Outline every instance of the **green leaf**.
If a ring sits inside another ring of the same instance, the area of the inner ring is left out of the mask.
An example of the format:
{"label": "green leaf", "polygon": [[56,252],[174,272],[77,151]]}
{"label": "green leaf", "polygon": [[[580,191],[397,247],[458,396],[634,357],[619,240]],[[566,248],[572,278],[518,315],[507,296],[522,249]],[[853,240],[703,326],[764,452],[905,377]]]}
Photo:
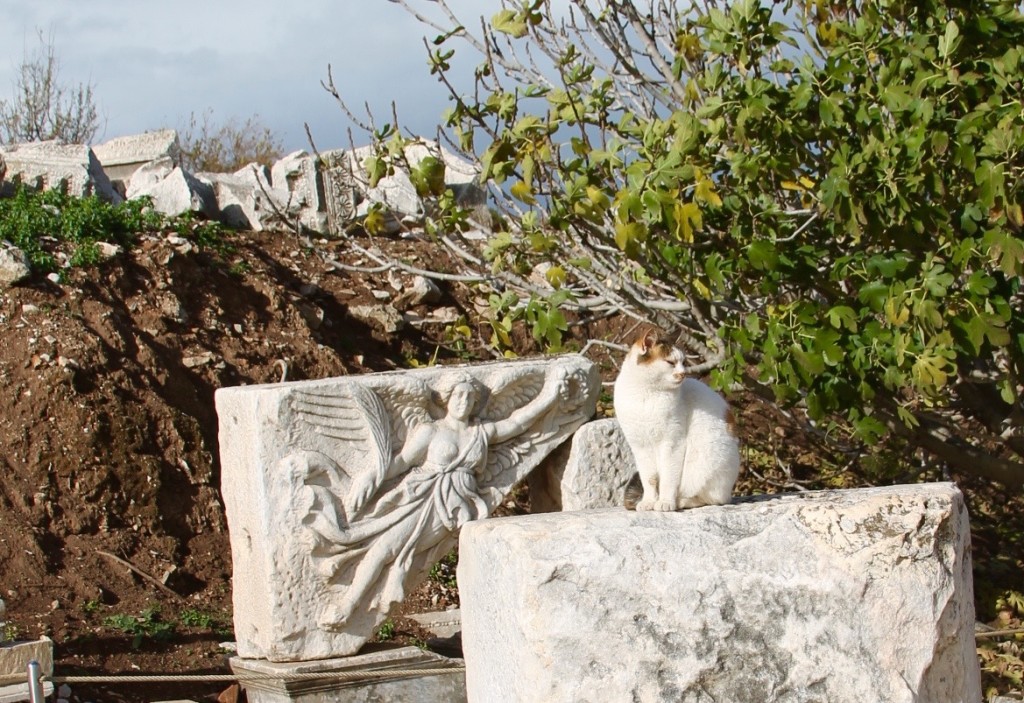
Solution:
{"label": "green leaf", "polygon": [[879,281],[870,281],[859,288],[858,299],[863,303],[867,305],[875,312],[880,312],[889,296],[889,286],[883,282]]}
{"label": "green leaf", "polygon": [[779,263],[779,255],[773,243],[766,240],[758,240],[751,243],[747,248],[746,255],[753,268],[762,271],[768,271],[776,269]]}
{"label": "green leaf", "polygon": [[491,24],[495,31],[511,35],[516,38],[521,38],[527,34],[528,25],[526,19],[520,14],[512,10],[505,9],[495,14],[491,19]]}
{"label": "green leaf", "polygon": [[857,314],[852,308],[843,305],[839,305],[829,309],[826,315],[829,322],[836,329],[844,328],[850,332],[856,332],[858,327],[857,322]]}
{"label": "green leaf", "polygon": [[959,44],[959,29],[956,23],[952,20],[947,22],[944,35],[940,38],[938,46],[939,54],[944,58],[948,58],[956,49]]}

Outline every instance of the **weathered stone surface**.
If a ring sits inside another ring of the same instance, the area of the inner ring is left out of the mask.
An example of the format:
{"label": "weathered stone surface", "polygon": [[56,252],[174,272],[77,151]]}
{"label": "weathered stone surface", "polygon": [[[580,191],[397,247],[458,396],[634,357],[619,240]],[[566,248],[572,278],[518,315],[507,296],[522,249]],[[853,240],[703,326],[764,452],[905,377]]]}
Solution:
{"label": "weathered stone surface", "polygon": [[386,670],[434,670],[440,673],[412,677],[400,676],[349,682],[325,679],[299,680],[273,679],[245,681],[246,699],[251,703],[335,703],[342,700],[348,703],[439,703],[463,703],[466,699],[464,673],[461,660],[452,660],[412,646],[396,649],[355,656],[299,663],[277,663],[234,657],[229,662],[234,673],[243,678],[248,674],[266,675],[313,674],[339,674]]}
{"label": "weathered stone surface", "polygon": [[451,610],[422,613],[414,613],[407,616],[425,630],[436,637],[448,638],[453,636],[461,631],[461,611],[456,608]]}
{"label": "weathered stone surface", "polygon": [[622,506],[625,486],[636,471],[634,459],[616,420],[608,418],[586,423],[574,433],[568,452],[561,462],[550,460],[545,462],[530,476],[531,512],[577,511],[598,508]]}
{"label": "weathered stone surface", "polygon": [[216,197],[217,206],[220,212],[219,220],[232,227],[257,231],[261,231],[284,224],[274,209],[271,199],[272,188],[269,169],[259,164],[251,163],[231,174],[201,173],[197,176],[212,183]]}
{"label": "weathered stone surface", "polygon": [[0,242],[0,287],[7,287],[28,278],[31,274],[30,263],[26,254],[19,248]]}
{"label": "weathered stone surface", "polygon": [[216,195],[212,184],[196,177],[180,168],[168,156],[150,162],[137,169],[127,185],[126,198],[131,199],[147,196],[152,198],[153,209],[168,216],[177,216],[189,212],[202,214],[209,218],[214,218],[218,215]]}
{"label": "weathered stone surface", "polygon": [[[25,683],[0,686],[0,703],[12,703],[16,701],[25,701],[29,699],[27,672],[29,662],[34,661],[39,663],[41,673],[48,676],[53,675],[53,642],[46,637],[36,641],[26,641],[0,644],[0,677],[11,675],[25,675]],[[49,696],[53,691],[53,683],[44,682],[43,689],[44,695]]]}
{"label": "weathered stone surface", "polygon": [[[379,203],[384,205],[392,218],[389,222],[392,230],[397,230],[400,223],[413,223],[421,221],[424,215],[424,204],[411,181],[408,173],[403,168],[396,168],[394,174],[381,179],[374,187],[368,187],[365,160],[374,154],[372,146],[356,148],[351,158],[355,184],[359,187],[355,212],[357,218],[365,217],[371,205]],[[486,202],[486,193],[479,184],[479,172],[475,166],[433,141],[419,140],[406,145],[404,155],[410,167],[415,168],[427,156],[440,156],[445,166],[445,186],[452,189],[458,201],[464,205],[476,205]]]}
{"label": "weathered stone surface", "polygon": [[322,198],[322,185],[316,169],[315,158],[302,149],[287,155],[275,163],[271,169],[272,196],[275,200],[275,207],[281,212],[287,214],[289,220],[316,232],[327,232],[327,213]]}
{"label": "weathered stone surface", "polygon": [[126,184],[138,168],[156,159],[169,158],[176,165],[180,165],[181,157],[177,132],[172,128],[145,133],[118,137],[92,147],[94,153],[111,181]]}
{"label": "weathered stone surface", "polygon": [[[6,181],[19,180],[27,186],[39,190],[65,188],[68,194],[79,197],[95,195],[110,202],[120,202],[122,198],[114,189],[93,151],[87,145],[65,144],[57,140],[0,146],[0,157],[6,165]],[[2,183],[0,189],[0,196],[11,190],[10,183]]]}
{"label": "weathered stone surface", "polygon": [[349,307],[348,312],[351,317],[382,331],[387,334],[394,334],[403,328],[405,323],[401,314],[392,305],[357,305]]}
{"label": "weathered stone surface", "polygon": [[856,702],[869,701],[932,703],[980,701],[981,695],[974,637],[968,518],[962,495],[951,483],[738,498],[734,504],[667,513],[633,512],[620,509],[538,515],[472,523],[462,530],[458,571],[469,699],[584,703],[604,701]]}
{"label": "weathered stone surface", "polygon": [[220,389],[217,394],[223,494],[232,543],[235,632],[240,656],[275,661],[304,660],[353,654],[371,637],[390,610],[455,543],[459,528],[468,521],[489,515],[506,493],[594,412],[601,385],[596,367],[584,358],[572,355],[547,359],[416,370],[291,383]]}

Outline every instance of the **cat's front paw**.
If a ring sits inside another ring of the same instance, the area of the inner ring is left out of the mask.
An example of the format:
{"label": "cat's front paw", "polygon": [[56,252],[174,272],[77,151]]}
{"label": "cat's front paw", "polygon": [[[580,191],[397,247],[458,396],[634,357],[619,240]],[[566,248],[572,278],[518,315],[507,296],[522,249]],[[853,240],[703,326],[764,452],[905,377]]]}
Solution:
{"label": "cat's front paw", "polygon": [[676,510],[676,506],[672,503],[667,501],[663,501],[659,500],[654,502],[653,510],[661,512],[668,512]]}
{"label": "cat's front paw", "polygon": [[641,499],[636,505],[636,511],[647,511],[656,510],[655,506],[659,502],[652,499]]}

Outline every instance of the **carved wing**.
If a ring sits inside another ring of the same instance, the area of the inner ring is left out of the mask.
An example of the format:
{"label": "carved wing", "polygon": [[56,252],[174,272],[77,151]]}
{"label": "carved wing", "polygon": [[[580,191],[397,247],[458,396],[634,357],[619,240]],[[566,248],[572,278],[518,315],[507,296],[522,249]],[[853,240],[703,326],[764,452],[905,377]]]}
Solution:
{"label": "carved wing", "polygon": [[[496,421],[506,419],[517,409],[526,405],[540,393],[546,381],[544,371],[511,373],[506,377],[492,390],[484,408],[476,414],[482,422]],[[524,428],[524,432],[511,440],[490,447],[486,464],[477,476],[480,487],[489,487],[497,483],[497,479],[505,472],[520,462],[527,453],[531,438],[536,433],[530,428]]]}
{"label": "carved wing", "polygon": [[435,403],[430,389],[424,382],[414,378],[405,378],[400,380],[396,378],[375,390],[385,402],[393,436],[393,446],[398,447],[404,446],[407,435],[412,427],[438,419],[443,416],[443,411]]}
{"label": "carved wing", "polygon": [[[326,455],[336,460],[350,478],[349,485],[353,488],[342,498],[346,515],[352,516],[369,500],[383,481],[391,458],[391,433],[390,418],[381,399],[374,391],[359,384],[352,384],[337,392],[294,390],[291,400],[291,407],[299,423],[326,439],[328,446],[321,450]],[[359,466],[352,466],[353,457],[359,462]]]}
{"label": "carved wing", "polygon": [[484,408],[476,414],[480,420],[485,422],[505,419],[516,409],[524,406],[537,396],[543,388],[545,383],[545,372],[539,371],[511,373],[501,384],[492,390]]}
{"label": "carved wing", "polygon": [[532,433],[528,433],[509,441],[498,445],[492,446],[489,450],[486,464],[477,477],[478,485],[481,489],[490,488],[498,484],[503,473],[511,469],[523,460],[528,453]]}

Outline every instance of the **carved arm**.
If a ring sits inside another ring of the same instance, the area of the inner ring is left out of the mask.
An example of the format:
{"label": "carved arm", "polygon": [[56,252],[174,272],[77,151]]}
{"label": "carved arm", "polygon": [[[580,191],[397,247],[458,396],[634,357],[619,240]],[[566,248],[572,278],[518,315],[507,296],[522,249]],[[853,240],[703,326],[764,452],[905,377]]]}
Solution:
{"label": "carved arm", "polygon": [[566,380],[564,370],[559,368],[554,371],[553,378],[547,381],[538,395],[523,407],[514,411],[506,418],[492,423],[485,427],[489,442],[500,443],[508,440],[522,433],[540,417],[550,409],[552,403],[556,401],[562,393]]}

